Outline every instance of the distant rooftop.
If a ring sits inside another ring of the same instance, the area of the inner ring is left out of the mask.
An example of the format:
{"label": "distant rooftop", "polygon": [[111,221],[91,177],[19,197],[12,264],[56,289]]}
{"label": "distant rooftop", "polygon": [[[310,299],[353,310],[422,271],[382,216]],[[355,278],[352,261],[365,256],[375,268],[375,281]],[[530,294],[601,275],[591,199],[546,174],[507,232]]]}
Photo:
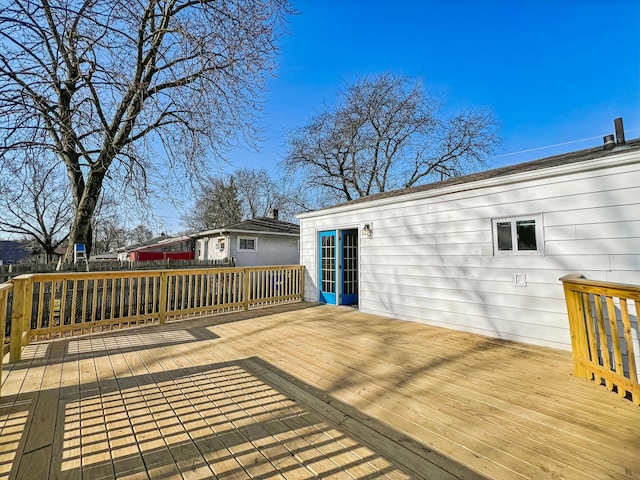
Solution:
{"label": "distant rooftop", "polygon": [[271,218],[262,217],[247,220],[220,228],[199,232],[192,236],[198,237],[212,234],[230,232],[244,232],[249,231],[259,233],[299,235],[300,231],[299,225]]}

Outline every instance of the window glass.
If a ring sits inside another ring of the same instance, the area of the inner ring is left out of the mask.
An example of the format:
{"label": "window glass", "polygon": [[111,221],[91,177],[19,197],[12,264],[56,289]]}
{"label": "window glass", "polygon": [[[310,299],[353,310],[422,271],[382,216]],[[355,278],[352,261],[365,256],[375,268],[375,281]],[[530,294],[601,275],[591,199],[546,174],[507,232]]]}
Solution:
{"label": "window glass", "polygon": [[512,237],[511,222],[497,222],[497,233],[498,249],[501,251],[509,251],[513,249],[512,241]]}
{"label": "window glass", "polygon": [[493,244],[494,254],[505,254],[509,255],[530,254],[537,254],[544,255],[544,245],[542,228],[543,224],[542,215],[524,216],[509,218],[496,219],[492,220],[493,230]]}
{"label": "window glass", "polygon": [[524,220],[516,221],[516,226],[518,250],[537,250],[536,233],[536,229],[535,220]]}
{"label": "window glass", "polygon": [[239,241],[239,250],[255,250],[255,244],[256,240],[253,238],[240,238]]}

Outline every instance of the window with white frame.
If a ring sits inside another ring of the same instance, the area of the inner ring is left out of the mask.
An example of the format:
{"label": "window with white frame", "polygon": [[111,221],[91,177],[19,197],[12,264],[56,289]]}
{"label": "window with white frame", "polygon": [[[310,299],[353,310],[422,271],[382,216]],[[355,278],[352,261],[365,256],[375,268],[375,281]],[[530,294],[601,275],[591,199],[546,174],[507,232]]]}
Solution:
{"label": "window with white frame", "polygon": [[257,251],[257,237],[238,237],[238,252],[253,252]]}
{"label": "window with white frame", "polygon": [[493,230],[493,236],[494,254],[498,255],[509,254],[544,254],[544,245],[542,233],[542,215],[527,216],[498,219],[492,220]]}
{"label": "window with white frame", "polygon": [[224,251],[226,245],[225,238],[218,238],[216,241],[216,250],[220,251]]}

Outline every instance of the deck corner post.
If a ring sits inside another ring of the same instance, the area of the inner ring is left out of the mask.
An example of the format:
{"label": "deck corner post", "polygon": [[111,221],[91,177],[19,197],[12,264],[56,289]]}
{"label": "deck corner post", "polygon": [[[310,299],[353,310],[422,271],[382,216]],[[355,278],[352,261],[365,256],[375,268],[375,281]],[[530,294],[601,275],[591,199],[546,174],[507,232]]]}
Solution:
{"label": "deck corner post", "polygon": [[243,268],[243,290],[242,294],[243,304],[243,311],[249,311],[250,283],[250,273],[248,268]]}
{"label": "deck corner post", "polygon": [[585,324],[585,314],[581,292],[571,288],[570,282],[574,279],[584,279],[583,275],[566,275],[560,279],[563,284],[564,294],[567,307],[572,349],[574,368],[574,375],[579,378],[591,379],[591,372],[583,365],[583,360],[588,361],[590,357],[587,332]]}
{"label": "deck corner post", "polygon": [[167,305],[168,298],[169,280],[169,271],[160,271],[160,284],[159,313],[159,324],[163,325],[166,323]]}
{"label": "deck corner post", "polygon": [[27,306],[31,303],[27,301],[27,288],[28,279],[18,276],[13,279],[13,299],[11,313],[10,353],[9,358],[9,363],[15,363],[20,362],[23,342],[24,329],[28,320],[27,311]]}

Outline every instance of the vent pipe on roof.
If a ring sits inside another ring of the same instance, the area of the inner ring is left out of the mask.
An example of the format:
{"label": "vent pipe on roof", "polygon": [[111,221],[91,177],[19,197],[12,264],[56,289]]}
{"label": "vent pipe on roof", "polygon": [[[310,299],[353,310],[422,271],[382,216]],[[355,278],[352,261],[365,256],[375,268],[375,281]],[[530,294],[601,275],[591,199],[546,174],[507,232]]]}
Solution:
{"label": "vent pipe on roof", "polygon": [[604,143],[604,149],[606,150],[610,150],[612,149],[616,146],[614,134],[610,134],[603,137]]}
{"label": "vent pipe on roof", "polygon": [[616,142],[618,146],[626,144],[624,131],[623,120],[621,117],[620,118],[616,118],[614,121],[616,138],[617,140]]}
{"label": "vent pipe on roof", "polygon": [[275,219],[273,220],[278,220],[279,214],[278,209],[275,209],[275,208],[270,211],[270,218]]}

